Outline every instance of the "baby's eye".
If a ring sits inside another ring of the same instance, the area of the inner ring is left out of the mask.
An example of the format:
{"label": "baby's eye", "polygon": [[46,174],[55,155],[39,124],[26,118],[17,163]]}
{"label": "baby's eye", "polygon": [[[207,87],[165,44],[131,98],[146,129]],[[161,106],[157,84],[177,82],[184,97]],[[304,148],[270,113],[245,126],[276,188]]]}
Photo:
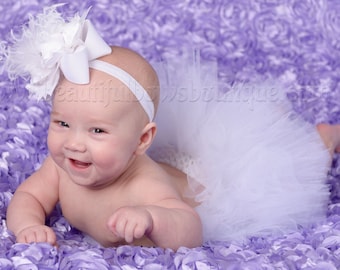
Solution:
{"label": "baby's eye", "polygon": [[63,121],[58,121],[58,124],[63,127],[69,127],[68,123],[67,123]]}
{"label": "baby's eye", "polygon": [[102,129],[98,128],[93,128],[92,132],[97,134],[102,133],[106,132]]}

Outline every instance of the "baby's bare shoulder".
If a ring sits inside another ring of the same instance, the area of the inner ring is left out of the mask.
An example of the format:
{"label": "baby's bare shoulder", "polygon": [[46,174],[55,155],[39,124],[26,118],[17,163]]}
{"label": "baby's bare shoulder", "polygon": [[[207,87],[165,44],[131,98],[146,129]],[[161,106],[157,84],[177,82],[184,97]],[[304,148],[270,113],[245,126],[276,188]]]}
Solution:
{"label": "baby's bare shoulder", "polygon": [[58,186],[59,178],[59,173],[57,167],[51,157],[48,156],[44,161],[39,169],[36,171],[29,177],[20,185],[19,189],[23,189],[31,187],[41,187],[45,189],[50,187],[51,188],[55,188],[55,186]]}
{"label": "baby's bare shoulder", "polygon": [[50,157],[47,157],[40,168],[29,177],[20,185],[16,191],[16,194],[24,193],[27,194],[31,194],[35,199],[39,201],[47,213],[50,213],[53,209],[55,205],[58,200],[59,194],[59,177],[57,169],[53,161]]}
{"label": "baby's bare shoulder", "polygon": [[166,197],[180,198],[183,190],[187,186],[186,175],[172,167],[168,166],[164,164],[160,164],[150,159],[142,165],[144,166],[138,170],[138,173],[133,181],[132,190],[133,188],[134,193],[138,193],[138,196],[155,198]]}

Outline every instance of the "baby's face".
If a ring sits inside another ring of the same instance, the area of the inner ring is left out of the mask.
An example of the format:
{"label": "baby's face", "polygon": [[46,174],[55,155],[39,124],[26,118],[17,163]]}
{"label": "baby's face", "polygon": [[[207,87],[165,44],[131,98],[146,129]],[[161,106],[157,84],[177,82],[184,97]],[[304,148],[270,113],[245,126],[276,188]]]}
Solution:
{"label": "baby's face", "polygon": [[133,162],[135,155],[135,151],[140,141],[144,118],[143,112],[136,100],[132,101],[127,98],[128,94],[126,89],[117,81],[108,77],[97,71],[91,71],[92,81],[103,83],[92,83],[88,85],[77,85],[64,80],[59,85],[55,92],[51,116],[48,138],[48,146],[52,158],[70,177],[76,184],[92,188],[100,188],[110,184],[120,177]]}

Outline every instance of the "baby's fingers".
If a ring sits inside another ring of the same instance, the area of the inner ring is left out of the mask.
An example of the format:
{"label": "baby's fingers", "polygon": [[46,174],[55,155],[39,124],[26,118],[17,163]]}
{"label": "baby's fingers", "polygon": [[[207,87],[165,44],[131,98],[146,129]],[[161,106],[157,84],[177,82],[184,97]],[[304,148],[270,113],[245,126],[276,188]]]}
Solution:
{"label": "baby's fingers", "polygon": [[114,220],[111,225],[112,231],[116,236],[123,238],[125,238],[125,231],[128,221],[126,218],[121,218],[117,220]]}
{"label": "baby's fingers", "polygon": [[129,220],[128,217],[121,213],[117,213],[108,221],[108,226],[113,233],[118,237],[122,238],[123,239],[128,243],[132,243],[134,239],[134,229],[136,225],[137,224],[133,221]]}
{"label": "baby's fingers", "polygon": [[116,235],[124,239],[127,243],[131,243],[135,240],[133,239],[138,239],[142,237],[144,234],[145,230],[134,221],[130,221],[126,219],[122,219],[117,222],[117,223],[114,230]]}
{"label": "baby's fingers", "polygon": [[22,243],[45,242],[47,242],[53,245],[57,244],[56,243],[56,236],[52,229],[46,226],[32,226],[34,227],[30,227],[23,230],[17,235],[16,240],[17,242]]}
{"label": "baby's fingers", "polygon": [[128,243],[132,243],[135,239],[139,239],[143,237],[145,233],[151,231],[152,227],[152,218],[150,213],[142,207],[124,207],[117,210],[110,218],[108,222],[108,226],[111,231],[118,237],[122,238]]}
{"label": "baby's fingers", "polygon": [[136,234],[136,229],[138,228],[138,224],[135,222],[130,222],[126,224],[125,231],[125,241],[128,243],[132,243],[134,239],[138,239],[142,237],[144,235],[144,231],[140,233]]}
{"label": "baby's fingers", "polygon": [[52,245],[55,245],[56,243],[56,236],[54,232],[51,228],[47,227],[44,227],[44,229],[38,232],[36,235],[37,242],[46,242]]}

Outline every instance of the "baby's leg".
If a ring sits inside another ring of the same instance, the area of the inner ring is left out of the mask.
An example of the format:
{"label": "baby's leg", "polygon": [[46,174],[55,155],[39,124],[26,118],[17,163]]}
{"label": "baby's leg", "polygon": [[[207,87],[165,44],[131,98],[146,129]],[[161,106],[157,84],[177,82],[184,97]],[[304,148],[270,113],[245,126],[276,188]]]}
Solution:
{"label": "baby's leg", "polygon": [[336,152],[340,152],[340,125],[320,124],[319,123],[316,127],[325,145],[329,150],[331,155],[332,155]]}

